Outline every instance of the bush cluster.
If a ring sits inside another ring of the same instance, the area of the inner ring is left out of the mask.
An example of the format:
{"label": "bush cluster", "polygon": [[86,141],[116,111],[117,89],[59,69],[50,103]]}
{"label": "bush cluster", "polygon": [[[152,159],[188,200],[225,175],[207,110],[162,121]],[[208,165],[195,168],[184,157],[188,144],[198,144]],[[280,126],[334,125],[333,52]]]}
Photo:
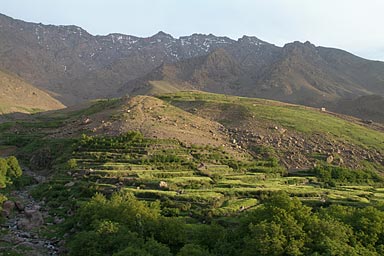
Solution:
{"label": "bush cluster", "polygon": [[[316,209],[303,205],[298,199],[289,197],[286,193],[276,192],[264,200],[260,206],[239,216],[239,224],[228,226],[218,223],[202,224],[188,224],[185,219],[163,216],[158,202],[148,203],[137,200],[131,193],[116,193],[109,199],[99,193],[81,208],[73,221],[74,225],[68,227],[75,231],[71,237],[69,243],[70,255],[162,255],[196,255],[201,256],[228,255],[384,255],[384,212],[374,207],[358,208],[334,205],[327,208]],[[167,211],[167,216],[174,216]]]}
{"label": "bush cluster", "polygon": [[22,175],[22,170],[16,158],[17,157],[11,156],[7,158],[0,158],[0,188],[5,188],[7,184],[13,183],[12,182],[12,181],[18,178]]}

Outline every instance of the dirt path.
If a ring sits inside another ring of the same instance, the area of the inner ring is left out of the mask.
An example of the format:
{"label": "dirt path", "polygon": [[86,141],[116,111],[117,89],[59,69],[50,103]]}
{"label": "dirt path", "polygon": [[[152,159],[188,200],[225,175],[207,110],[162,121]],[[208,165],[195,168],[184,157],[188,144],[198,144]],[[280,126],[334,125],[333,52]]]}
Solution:
{"label": "dirt path", "polygon": [[[12,213],[1,226],[1,235],[0,240],[1,244],[6,244],[6,246],[0,246],[0,255],[11,255],[8,253],[15,252],[21,255],[35,256],[52,255],[59,255],[59,249],[58,245],[61,241],[57,240],[43,238],[39,232],[39,230],[47,225],[44,222],[48,214],[41,202],[36,201],[31,197],[30,192],[36,185],[31,185],[25,187],[20,190],[14,191],[8,196],[11,201],[15,202],[15,207]],[[24,171],[25,174],[33,177],[39,182],[44,182],[44,177],[36,175],[35,173],[28,171]]]}

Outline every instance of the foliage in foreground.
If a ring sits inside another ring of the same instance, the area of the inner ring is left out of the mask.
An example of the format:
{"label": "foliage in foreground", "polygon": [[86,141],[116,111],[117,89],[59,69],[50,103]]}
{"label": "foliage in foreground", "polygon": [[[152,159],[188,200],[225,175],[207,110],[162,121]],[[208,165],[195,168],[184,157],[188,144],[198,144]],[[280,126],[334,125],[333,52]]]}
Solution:
{"label": "foliage in foreground", "polygon": [[384,213],[381,209],[373,207],[357,208],[336,205],[316,210],[304,205],[297,198],[291,198],[283,192],[277,192],[264,201],[262,205],[239,216],[239,222],[234,226],[216,223],[204,224],[188,224],[185,219],[162,216],[158,202],[147,203],[138,200],[130,193],[116,193],[109,199],[100,194],[96,194],[91,200],[83,205],[67,228],[76,230],[69,242],[70,255],[248,255],[384,255]]}
{"label": "foliage in foreground", "polygon": [[11,184],[13,180],[19,178],[22,174],[22,170],[16,158],[17,157],[11,156],[7,158],[0,158],[0,188],[4,188],[7,184]]}
{"label": "foliage in foreground", "polygon": [[[0,158],[0,189],[4,189],[6,186],[18,181],[22,174],[22,170],[20,166],[16,157],[12,156],[11,156],[7,158]],[[0,193],[0,209],[1,211],[3,202],[7,200],[7,197],[2,193]],[[1,218],[3,216],[0,216],[0,220]]]}

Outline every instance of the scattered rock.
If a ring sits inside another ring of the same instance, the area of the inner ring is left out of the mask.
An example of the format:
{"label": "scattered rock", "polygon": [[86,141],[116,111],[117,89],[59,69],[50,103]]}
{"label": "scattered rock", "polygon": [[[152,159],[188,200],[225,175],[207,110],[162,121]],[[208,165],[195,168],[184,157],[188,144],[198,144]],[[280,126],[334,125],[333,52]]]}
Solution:
{"label": "scattered rock", "polygon": [[28,232],[23,232],[19,234],[19,237],[24,238],[31,238],[32,237],[30,233]]}
{"label": "scattered rock", "polygon": [[25,210],[25,218],[21,218],[17,223],[18,228],[21,229],[29,230],[35,227],[37,227],[43,225],[44,223],[43,217],[40,211],[36,210]]}
{"label": "scattered rock", "polygon": [[204,163],[200,163],[197,167],[199,170],[202,169],[207,169],[207,167]]}
{"label": "scattered rock", "polygon": [[82,125],[86,125],[91,123],[92,122],[90,118],[86,118],[82,121]]}
{"label": "scattered rock", "polygon": [[[20,190],[16,190],[11,192],[10,196],[16,199],[9,202],[5,202],[6,209],[13,209],[15,212],[8,217],[3,225],[2,231],[7,231],[6,235],[2,236],[1,239],[16,246],[22,246],[28,251],[27,255],[58,255],[59,250],[61,249],[60,246],[56,246],[55,240],[43,238],[39,236],[39,226],[44,225],[43,215],[48,214],[45,210],[40,211],[40,206],[44,203],[43,201],[39,202],[35,201],[30,195],[29,190],[34,184],[27,186]],[[24,173],[29,176],[35,178],[40,178],[39,175],[25,168]],[[0,255],[3,255],[1,250]]]}
{"label": "scattered rock", "polygon": [[373,124],[373,121],[371,120],[363,120],[363,123],[368,124]]}
{"label": "scattered rock", "polygon": [[160,181],[159,184],[159,188],[164,189],[164,188],[168,188],[168,186],[167,182],[163,181]]}
{"label": "scattered rock", "polygon": [[76,184],[72,181],[67,183],[63,186],[66,187],[72,187]]}
{"label": "scattered rock", "polygon": [[343,159],[339,157],[340,158],[338,158],[333,161],[333,164],[338,165],[340,166],[344,164],[344,160]]}
{"label": "scattered rock", "polygon": [[330,156],[327,157],[326,161],[329,165],[330,164],[333,162],[334,158],[331,154]]}
{"label": "scattered rock", "polygon": [[60,218],[56,216],[53,221],[54,224],[59,224],[63,222],[65,220],[62,218]]}

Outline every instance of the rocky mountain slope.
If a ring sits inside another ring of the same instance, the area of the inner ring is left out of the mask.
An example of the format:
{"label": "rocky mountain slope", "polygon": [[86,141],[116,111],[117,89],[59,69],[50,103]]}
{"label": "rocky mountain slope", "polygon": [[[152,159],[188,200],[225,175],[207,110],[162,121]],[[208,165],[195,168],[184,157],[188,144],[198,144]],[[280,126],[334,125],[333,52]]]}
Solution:
{"label": "rocky mountain slope", "polygon": [[0,67],[14,72],[33,84],[57,93],[60,100],[67,104],[73,104],[88,99],[104,97],[115,93],[119,87],[128,81],[141,77],[163,63],[171,63],[188,58],[205,55],[214,49],[230,47],[238,42],[228,38],[195,34],[191,36],[176,39],[169,35],[162,32],[148,38],[140,38],[128,35],[112,34],[105,36],[93,36],[77,26],[53,26],[25,22],[0,15],[0,54],[1,58]]}
{"label": "rocky mountain slope", "polygon": [[[363,59],[341,50],[315,46],[308,42],[304,43],[296,42],[279,47],[252,37],[245,36],[237,40],[211,35],[194,34],[176,39],[162,31],[148,38],[143,38],[120,34],[111,34],[104,36],[94,36],[77,26],[58,26],[30,23],[14,19],[0,14],[0,68],[17,74],[29,83],[54,93],[58,99],[66,105],[73,105],[89,99],[119,96],[126,94],[141,94],[188,89],[195,89],[244,96],[260,97],[313,106],[332,106],[341,100],[353,100],[364,95],[384,95],[384,63]],[[364,119],[379,120],[369,116]]]}
{"label": "rocky mountain slope", "polygon": [[370,95],[366,96],[362,96],[358,98],[351,100],[341,100],[331,107],[332,110],[341,113],[348,115],[355,116],[365,120],[366,123],[370,123],[374,120],[379,122],[384,123],[384,97],[379,95]]}
{"label": "rocky mountain slope", "polygon": [[128,91],[136,85],[141,86],[147,82],[159,80],[175,85],[187,85],[191,88],[200,90],[244,96],[253,96],[313,106],[326,106],[343,99],[354,99],[360,96],[376,94],[384,95],[384,81],[381,74],[384,70],[384,63],[368,61],[340,50],[320,47],[316,47],[308,42],[304,43],[296,42],[286,45],[273,55],[273,59],[257,66],[253,64],[254,69],[250,69],[242,62],[228,49],[217,49],[207,55],[161,66],[148,75],[139,80],[129,82],[123,87],[123,91]]}

